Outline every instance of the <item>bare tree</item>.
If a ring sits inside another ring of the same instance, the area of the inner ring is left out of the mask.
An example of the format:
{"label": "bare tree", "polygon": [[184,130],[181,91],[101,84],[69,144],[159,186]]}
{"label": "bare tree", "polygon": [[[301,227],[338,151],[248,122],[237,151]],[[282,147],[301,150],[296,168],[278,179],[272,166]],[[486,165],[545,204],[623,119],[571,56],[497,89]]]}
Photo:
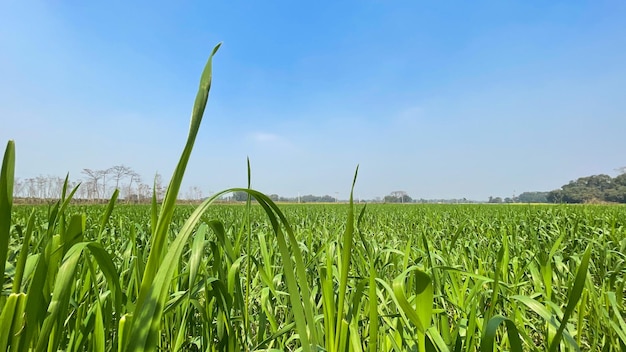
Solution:
{"label": "bare tree", "polygon": [[163,181],[162,176],[161,174],[157,172],[155,176],[154,183],[154,190],[159,201],[163,199],[165,193],[165,189],[163,185]]}
{"label": "bare tree", "polygon": [[188,200],[193,200],[194,198],[194,192],[193,187],[190,186],[187,192],[186,191],[185,199]]}
{"label": "bare tree", "polygon": [[75,197],[77,199],[87,199],[87,188],[86,181],[79,180],[73,184],[72,188],[78,185],[79,185],[79,187],[76,192]]}
{"label": "bare tree", "polygon": [[48,176],[49,188],[48,186],[49,195],[48,193],[49,198],[55,199],[60,198],[63,189],[64,181],[66,181],[62,178],[57,176]]}
{"label": "bare tree", "polygon": [[196,200],[201,200],[203,196],[203,193],[199,186],[193,186],[193,190],[195,197]]}
{"label": "bare tree", "polygon": [[115,181],[115,188],[119,190],[119,187],[120,181],[134,173],[134,172],[131,168],[124,165],[118,165],[114,166],[109,169]]}
{"label": "bare tree", "polygon": [[149,198],[151,194],[151,187],[148,185],[144,183],[139,183],[137,187],[137,199],[140,201],[144,200]]}
{"label": "bare tree", "polygon": [[133,185],[133,181],[135,181],[138,185],[141,181],[141,176],[137,173],[133,171],[128,175],[129,177],[129,182],[127,188],[127,192],[126,197],[130,197],[133,193],[132,189]]}
{"label": "bare tree", "polygon": [[26,178],[27,196],[29,198],[36,198],[37,196],[35,179],[33,178],[28,178],[27,180]]}
{"label": "bare tree", "polygon": [[185,199],[188,200],[194,201],[195,200],[201,200],[203,194],[201,189],[197,186],[190,186],[187,191],[185,195]]}
{"label": "bare tree", "polygon": [[102,178],[102,174],[97,170],[87,169],[83,169],[82,173],[89,179],[84,183],[85,187],[88,187],[88,199],[94,200],[94,198],[99,198],[98,184],[100,179]]}
{"label": "bare tree", "polygon": [[15,178],[14,181],[14,196],[17,197],[21,197],[23,196],[22,192],[24,191],[26,185],[25,181],[24,181],[19,178]]}
{"label": "bare tree", "polygon": [[40,175],[35,178],[35,184],[37,188],[37,198],[43,199],[47,197],[46,184],[47,183],[45,178],[41,175]]}
{"label": "bare tree", "polygon": [[111,168],[107,168],[109,169],[98,170],[98,172],[101,176],[103,181],[102,182],[102,198],[104,199],[108,198],[107,193],[107,177],[110,173],[111,175]]}

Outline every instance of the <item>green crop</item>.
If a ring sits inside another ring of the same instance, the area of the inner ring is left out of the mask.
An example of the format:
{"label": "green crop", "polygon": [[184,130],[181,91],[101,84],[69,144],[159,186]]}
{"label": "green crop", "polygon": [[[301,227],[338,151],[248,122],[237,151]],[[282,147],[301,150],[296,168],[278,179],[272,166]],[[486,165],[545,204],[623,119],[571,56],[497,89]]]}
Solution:
{"label": "green crop", "polygon": [[[154,198],[151,206],[117,204],[117,191],[107,205],[72,205],[73,190],[64,188],[57,202],[44,206],[12,205],[15,147],[11,140],[6,147],[0,174],[0,308],[0,350],[15,351],[389,351],[625,351],[626,331],[624,300],[626,273],[626,206],[446,205],[355,205],[288,205],[279,207],[264,194],[250,188],[250,165],[247,187],[223,190],[196,207],[176,205],[176,199],[203,115],[211,84],[212,59],[219,45],[213,51],[204,70],[192,114],[188,139],[161,205]],[[219,196],[232,192],[245,192],[250,196],[246,205],[214,205]]]}

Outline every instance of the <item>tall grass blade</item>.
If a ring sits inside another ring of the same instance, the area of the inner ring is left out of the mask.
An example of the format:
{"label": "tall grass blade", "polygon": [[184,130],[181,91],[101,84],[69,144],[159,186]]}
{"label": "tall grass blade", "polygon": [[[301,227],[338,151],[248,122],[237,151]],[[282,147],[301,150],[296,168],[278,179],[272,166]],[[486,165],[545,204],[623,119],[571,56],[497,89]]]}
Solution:
{"label": "tall grass blade", "polygon": [[[338,329],[344,329],[342,322],[345,318],[343,313],[348,283],[348,277],[352,252],[354,232],[354,213],[353,194],[358,174],[358,165],[357,167],[354,176],[350,194],[349,203],[348,216],[345,230],[343,234],[343,239],[341,257],[341,269],[339,287],[339,291],[337,301],[337,314],[335,327]],[[340,351],[340,345],[344,344],[347,342],[338,337],[341,335],[338,330],[335,333],[335,342],[334,351]]]}
{"label": "tall grass blade", "polygon": [[[177,166],[171,179],[164,198],[160,213],[153,228],[153,235],[151,239],[151,248],[145,268],[136,308],[140,312],[132,322],[133,327],[129,341],[133,341],[135,348],[151,351],[156,348],[156,343],[144,340],[142,344],[134,339],[142,336],[147,337],[147,334],[139,333],[145,329],[146,325],[138,326],[139,315],[145,317],[144,312],[145,306],[152,306],[157,302],[146,302],[148,295],[154,295],[152,285],[161,264],[162,256],[167,237],[167,233],[172,219],[177,196],[180,189],[185,170],[192,151],[208,99],[212,77],[212,59],[222,43],[215,46],[208,60],[201,77],[200,84],[193,109],[188,137],[184,148]],[[152,322],[146,326],[152,326],[156,324]],[[140,324],[147,324],[143,320]],[[139,336],[135,336],[134,330]]]}
{"label": "tall grass blade", "polygon": [[486,325],[486,329],[483,333],[480,349],[481,352],[493,352],[494,345],[499,325],[504,322],[506,326],[511,352],[523,352],[522,343],[515,323],[511,320],[502,316],[497,315],[492,317]]}
{"label": "tall grass blade", "polygon": [[559,327],[550,345],[550,352],[557,352],[559,344],[568,321],[574,310],[581,296],[585,283],[590,259],[591,253],[591,245],[588,245],[586,250],[583,256],[576,275],[574,283],[568,297],[568,303],[565,310]]}
{"label": "tall grass blade", "polygon": [[[425,334],[431,323],[434,299],[434,295],[432,281],[429,275],[422,271],[416,266],[411,266],[392,281],[392,285],[394,294],[400,309],[405,315],[416,327],[418,331],[417,337],[419,346],[422,351],[426,349],[426,345]],[[415,295],[413,299],[415,303],[415,309],[407,298],[405,292],[408,291],[406,286],[407,274],[414,273]]]}
{"label": "tall grass blade", "polygon": [[16,267],[16,272],[13,281],[13,289],[12,293],[18,293],[21,291],[22,281],[29,253],[28,251],[30,244],[34,226],[35,218],[35,213],[34,208],[28,219],[27,226],[23,235],[20,230],[20,236],[23,242],[18,259]]}
{"label": "tall grass blade", "polygon": [[15,169],[15,146],[13,141],[9,141],[6,147],[0,171],[0,289],[2,289],[4,282],[4,276],[7,259],[9,241],[10,237],[11,219],[11,214],[13,199],[14,173]]}

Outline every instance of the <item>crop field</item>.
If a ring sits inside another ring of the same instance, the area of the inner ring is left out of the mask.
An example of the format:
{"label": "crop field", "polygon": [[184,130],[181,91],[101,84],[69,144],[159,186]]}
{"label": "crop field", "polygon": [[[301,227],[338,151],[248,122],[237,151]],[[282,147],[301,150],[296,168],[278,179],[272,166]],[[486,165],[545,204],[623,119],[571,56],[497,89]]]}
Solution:
{"label": "crop field", "polygon": [[[58,200],[44,206],[12,205],[12,189],[16,156],[13,141],[7,144],[0,174],[0,292],[0,351],[519,351],[626,351],[626,331],[624,299],[626,274],[626,206],[514,205],[370,205],[350,204],[276,205],[265,195],[249,187],[220,191],[197,206],[177,206],[176,200],[208,97],[211,80],[211,62],[209,58],[194,107],[189,136],[163,201],[141,206],[120,204],[115,191],[108,205],[81,206],[70,203],[76,190],[65,187]],[[250,197],[244,205],[214,205],[222,194],[245,191]]]}
{"label": "crop field", "polygon": [[[29,346],[44,350],[126,350],[144,336],[162,350],[236,351],[243,350],[307,350],[394,351],[421,350],[444,351],[516,350],[570,350],[619,350],[625,348],[624,293],[626,238],[626,207],[578,206],[378,205],[356,207],[354,229],[348,205],[333,205],[288,205],[280,208],[289,226],[276,231],[261,205],[217,205],[209,208],[185,241],[177,243],[194,208],[186,205],[176,208],[165,241],[159,269],[151,285],[163,291],[163,302],[147,304],[138,312],[141,288],[152,244],[152,207],[119,205],[112,209],[101,206],[14,206],[2,299],[2,347],[20,351]],[[154,310],[146,321],[133,329],[132,320],[143,319],[143,310]]]}

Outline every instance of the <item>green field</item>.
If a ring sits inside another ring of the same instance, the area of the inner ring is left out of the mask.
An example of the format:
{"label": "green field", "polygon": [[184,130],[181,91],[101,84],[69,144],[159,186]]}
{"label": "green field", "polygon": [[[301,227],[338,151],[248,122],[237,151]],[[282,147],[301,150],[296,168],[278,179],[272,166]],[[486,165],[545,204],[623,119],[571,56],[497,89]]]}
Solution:
{"label": "green field", "polygon": [[[626,351],[624,284],[626,277],[626,206],[440,205],[364,205],[360,204],[276,205],[267,196],[248,187],[220,191],[196,207],[175,205],[208,97],[211,80],[211,62],[209,58],[194,107],[188,139],[162,202],[158,204],[154,195],[152,206],[130,206],[118,204],[116,191],[108,206],[80,206],[70,204],[75,190],[65,188],[58,200],[46,206],[13,205],[15,143],[8,142],[0,174],[0,297],[0,351],[448,351]],[[256,200],[235,206],[212,204],[228,192],[246,192]]]}
{"label": "green field", "polygon": [[[518,338],[523,350],[548,350],[554,340],[564,350],[619,350],[625,346],[624,293],[626,238],[626,207],[581,206],[369,205],[350,230],[350,205],[286,205],[280,207],[290,227],[276,233],[262,206],[210,206],[177,255],[170,257],[194,208],[187,206],[175,208],[158,273],[151,286],[161,285],[162,303],[150,307],[157,310],[148,332],[147,325],[130,328],[137,317],[141,283],[152,242],[151,206],[116,206],[108,218],[106,206],[70,206],[60,210],[52,206],[14,206],[2,298],[2,327],[2,346],[35,347],[45,350],[116,350],[148,333],[160,350],[280,350],[313,349],[364,351],[450,350],[469,351],[480,349],[514,350]],[[162,284],[157,281],[164,269],[172,270]],[[307,333],[307,347],[301,346],[303,330]],[[355,206],[355,217],[365,206]]]}

